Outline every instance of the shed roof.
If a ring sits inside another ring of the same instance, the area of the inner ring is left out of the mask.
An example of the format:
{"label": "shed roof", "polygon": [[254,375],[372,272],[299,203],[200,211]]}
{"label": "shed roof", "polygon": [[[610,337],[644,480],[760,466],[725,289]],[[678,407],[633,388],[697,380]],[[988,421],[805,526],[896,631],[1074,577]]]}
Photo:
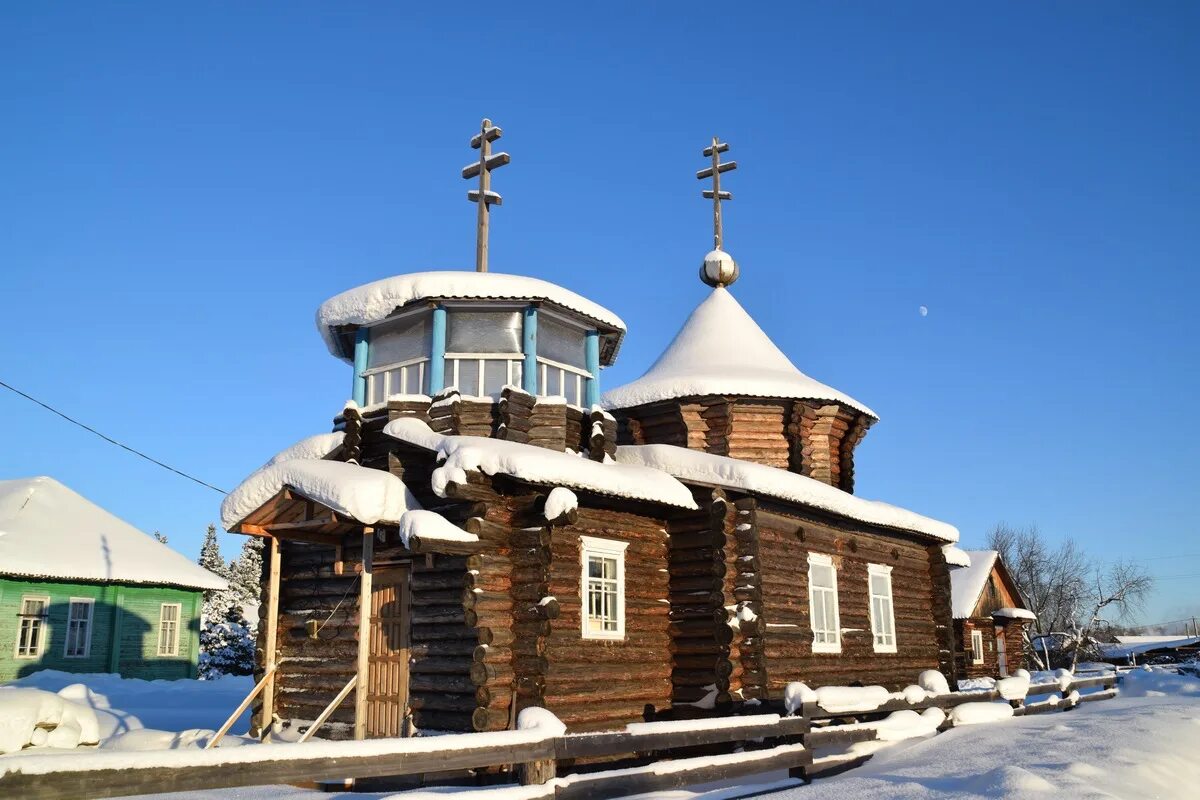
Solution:
{"label": "shed roof", "polygon": [[953,619],[965,619],[972,616],[989,577],[998,558],[998,552],[994,550],[965,551],[970,561],[970,565],[951,570],[952,604]]}
{"label": "shed roof", "polygon": [[728,290],[718,287],[691,314],[668,347],[642,377],[605,393],[601,403],[607,408],[628,408],[664,400],[706,395],[727,395],[768,398],[808,399],[839,402],[877,419],[874,411],[847,395],[802,373],[771,340]]}
{"label": "shed roof", "polygon": [[37,578],[175,586],[198,589],[223,589],[227,585],[223,579],[78,494],[53,478],[39,477],[0,481],[0,574]]}
{"label": "shed roof", "polygon": [[616,314],[570,290],[537,278],[492,272],[430,271],[399,275],[370,283],[345,291],[322,303],[318,310],[316,319],[319,330],[331,354],[349,362],[353,356],[346,349],[338,331],[345,326],[367,326],[383,321],[399,308],[417,301],[447,299],[492,299],[547,302],[584,316],[599,326],[610,342],[601,354],[603,363],[611,363],[626,329],[624,322]]}

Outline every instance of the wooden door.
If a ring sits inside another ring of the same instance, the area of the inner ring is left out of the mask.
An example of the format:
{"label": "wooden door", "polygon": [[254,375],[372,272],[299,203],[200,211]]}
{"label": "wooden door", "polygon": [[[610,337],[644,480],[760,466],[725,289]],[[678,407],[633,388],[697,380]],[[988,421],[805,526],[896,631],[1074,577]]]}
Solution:
{"label": "wooden door", "polygon": [[1006,650],[1005,628],[1002,626],[996,630],[996,648],[998,667],[998,672],[1000,677],[1008,677]]}
{"label": "wooden door", "polygon": [[406,565],[374,571],[371,593],[370,642],[368,661],[366,732],[367,738],[396,737],[402,735],[408,696],[409,668],[409,569]]}

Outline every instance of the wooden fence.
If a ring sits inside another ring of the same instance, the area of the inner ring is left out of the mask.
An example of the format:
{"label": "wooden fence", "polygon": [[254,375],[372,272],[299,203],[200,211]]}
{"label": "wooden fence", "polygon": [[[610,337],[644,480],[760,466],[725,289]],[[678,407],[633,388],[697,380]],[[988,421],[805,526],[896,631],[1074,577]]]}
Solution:
{"label": "wooden fence", "polygon": [[[544,785],[543,793],[531,785],[527,800],[578,800],[612,798],[787,769],[792,776],[806,780],[851,769],[870,757],[826,758],[814,762],[814,751],[876,739],[871,723],[897,710],[949,709],[964,703],[999,700],[995,690],[932,696],[914,704],[895,698],[868,712],[831,713],[809,702],[794,717],[775,714],[660,722],[632,726],[627,730],[590,734],[547,735],[537,729],[424,738],[266,745],[193,751],[129,752],[96,751],[78,755],[17,754],[0,758],[0,796],[30,800],[81,800],[244,786],[392,776],[426,776],[515,765],[523,783]],[[1064,691],[1058,684],[1032,685],[1029,696],[1063,693],[1061,702],[1013,703],[1015,716],[1070,709],[1078,704],[1067,699],[1072,690],[1095,689],[1079,698],[1079,703],[1115,697],[1115,675],[1073,681]],[[636,766],[570,774],[556,780],[556,764],[622,756],[638,758]],[[831,724],[852,717],[866,720],[852,725]]]}

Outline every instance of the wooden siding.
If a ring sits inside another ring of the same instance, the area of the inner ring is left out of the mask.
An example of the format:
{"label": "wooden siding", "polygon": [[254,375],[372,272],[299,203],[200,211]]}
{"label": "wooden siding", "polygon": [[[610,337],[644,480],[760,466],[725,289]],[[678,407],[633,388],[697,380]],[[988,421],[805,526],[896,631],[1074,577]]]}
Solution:
{"label": "wooden siding", "polygon": [[[10,681],[42,669],[53,669],[71,672],[118,672],[124,676],[147,679],[175,679],[196,677],[201,592],[174,588],[42,581],[0,578],[0,682]],[[24,595],[50,597],[46,626],[48,637],[38,658],[17,658],[15,654],[21,602]],[[91,637],[88,655],[81,658],[64,656],[69,605],[72,598],[93,600]],[[158,656],[160,606],[164,603],[180,603],[179,652],[174,656]]]}

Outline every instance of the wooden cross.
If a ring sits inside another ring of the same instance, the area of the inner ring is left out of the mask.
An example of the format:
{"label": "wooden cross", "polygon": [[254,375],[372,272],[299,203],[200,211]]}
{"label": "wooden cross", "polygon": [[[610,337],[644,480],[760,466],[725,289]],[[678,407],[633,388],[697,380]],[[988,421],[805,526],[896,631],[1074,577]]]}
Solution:
{"label": "wooden cross", "polygon": [[464,167],[461,173],[464,179],[479,178],[479,189],[468,191],[467,196],[469,201],[476,203],[478,208],[477,223],[476,268],[477,272],[487,272],[488,252],[489,208],[491,204],[502,205],[502,198],[498,193],[491,191],[491,170],[510,164],[511,158],[507,152],[491,154],[491,143],[501,137],[502,130],[492,124],[491,120],[484,118],[479,132],[470,141],[471,148],[480,150],[479,160]]}
{"label": "wooden cross", "polygon": [[713,181],[712,189],[706,189],[702,191],[702,196],[713,200],[714,236],[714,249],[721,250],[723,237],[721,211],[721,200],[732,200],[731,193],[720,189],[720,174],[737,168],[737,163],[733,161],[725,163],[720,162],[720,154],[729,150],[729,143],[721,143],[717,137],[713,137],[711,145],[703,150],[703,155],[711,158],[712,165],[708,168],[698,171],[697,178],[701,180],[711,177]]}

